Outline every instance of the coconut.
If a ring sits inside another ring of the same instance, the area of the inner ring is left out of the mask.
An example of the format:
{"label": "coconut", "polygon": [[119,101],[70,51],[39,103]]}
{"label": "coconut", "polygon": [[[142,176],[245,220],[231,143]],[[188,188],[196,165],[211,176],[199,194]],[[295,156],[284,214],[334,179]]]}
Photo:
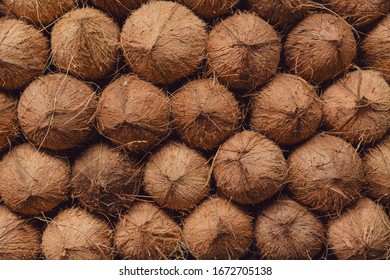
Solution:
{"label": "coconut", "polygon": [[214,79],[209,79],[205,80],[198,80],[188,83],[177,91],[172,98],[172,113],[174,120],[174,125],[176,130],[184,141],[190,145],[199,148],[207,150],[215,147],[220,144],[237,129],[242,118],[242,114],[240,110],[239,105],[232,93]]}
{"label": "coconut", "polygon": [[287,74],[279,74],[258,92],[254,93],[251,104],[251,110],[250,125],[252,129],[260,132],[282,145],[292,145],[303,141],[315,133],[321,122],[322,114],[321,104],[314,87],[298,76]]}
{"label": "coconut", "polygon": [[219,149],[214,159],[213,172],[217,188],[220,192],[228,198],[242,204],[257,204],[271,197],[281,190],[287,176],[287,165],[281,149],[266,137],[254,131],[245,131],[236,134],[223,143]]}
{"label": "coconut", "polygon": [[76,207],[63,210],[49,222],[43,233],[42,238],[42,251],[46,259],[51,260],[101,260],[113,258],[113,233],[108,223],[98,218],[86,211]]}
{"label": "coconut", "polygon": [[83,8],[81,9],[76,9],[66,14],[54,25],[51,35],[51,43],[53,63],[61,70],[72,74],[87,80],[97,80],[105,77],[112,72],[118,63],[119,55],[119,39],[120,31],[118,25],[106,14],[98,10],[91,8]]}
{"label": "coconut", "polygon": [[102,94],[99,105],[97,115],[97,123],[100,133],[117,145],[122,146],[131,151],[137,152],[147,150],[161,142],[170,132],[170,104],[169,97],[160,89],[150,83],[141,80],[135,76],[129,75],[124,75],[106,87]]}
{"label": "coconut", "polygon": [[91,146],[78,157],[76,159],[72,169],[71,189],[73,198],[78,199],[79,203],[90,211],[114,215],[119,213],[130,205],[136,197],[139,191],[141,180],[141,169],[136,165],[136,161],[120,150],[113,149],[106,145],[101,143]]}
{"label": "coconut", "polygon": [[207,19],[211,19],[220,16],[229,12],[240,0],[185,0],[178,0],[178,2],[184,4],[192,10],[201,17]]}
{"label": "coconut", "polygon": [[204,198],[210,189],[209,182],[210,167],[206,159],[194,150],[189,148],[183,144],[175,142],[171,142],[160,149],[151,156],[145,167],[144,182],[144,191],[148,194],[161,206],[180,211],[184,211],[193,207]]}
{"label": "coconut", "polygon": [[0,92],[0,151],[9,146],[14,139],[18,136],[18,132],[19,128],[18,126],[17,111],[17,101],[10,97]]}
{"label": "coconut", "polygon": [[92,3],[101,9],[107,12],[121,20],[125,19],[129,14],[132,11],[139,8],[142,4],[143,3],[145,3],[149,0],[114,0],[116,1],[108,0],[92,0]]}
{"label": "coconut", "polygon": [[322,96],[323,106],[323,116],[325,125],[331,130],[356,145],[364,144],[374,142],[383,137],[386,132],[390,129],[390,88],[380,72],[369,70],[359,70],[346,74],[346,76],[338,80],[324,92]]}
{"label": "coconut", "polygon": [[320,220],[304,207],[290,199],[286,199],[272,202],[260,211],[256,219],[255,232],[256,244],[262,258],[267,259],[279,260],[284,259],[312,259],[318,255],[324,246],[325,240],[325,228]]}
{"label": "coconut", "polygon": [[18,216],[12,212],[5,206],[0,206],[0,260],[33,260],[38,256],[40,244],[40,236],[39,231],[34,228],[28,221]]}
{"label": "coconut", "polygon": [[292,192],[298,200],[312,209],[328,214],[339,213],[343,208],[359,198],[361,189],[364,182],[363,167],[362,161],[352,145],[337,137],[325,134],[318,134],[291,153],[288,159],[289,171],[289,185]]}
{"label": "coconut", "polygon": [[20,20],[12,19],[0,19],[0,88],[8,90],[16,90],[22,88],[45,71],[45,65],[49,56],[49,41],[40,30]]}
{"label": "coconut", "polygon": [[203,59],[207,36],[204,22],[197,17],[187,8],[177,3],[162,1],[153,1],[144,5],[139,9],[132,13],[126,21],[121,34],[121,44],[126,61],[137,75],[156,83],[172,83],[196,70]]}
{"label": "coconut", "polygon": [[145,260],[168,259],[176,258],[181,247],[182,234],[179,225],[168,215],[153,204],[145,202],[140,202],[129,209],[128,213],[121,217],[116,226],[114,239],[116,247],[119,252],[124,259],[139,260]]}
{"label": "coconut", "polygon": [[240,259],[247,251],[252,242],[253,234],[253,229],[252,218],[244,212],[223,198],[215,197],[211,197],[199,206],[184,220],[183,231],[183,235],[188,249],[196,259]]}
{"label": "coconut", "polygon": [[333,78],[338,74],[346,70],[354,60],[356,53],[356,42],[351,28],[344,20],[334,15],[333,14],[312,14],[303,19],[288,35],[284,47],[285,62],[290,71],[302,77],[307,80],[320,83]]}
{"label": "coconut", "polygon": [[215,26],[210,33],[207,44],[206,52],[208,61],[209,71],[232,87],[245,90],[250,90],[265,82],[275,74],[280,60],[281,42],[280,38],[273,28],[269,24],[259,17],[254,14],[246,13],[236,13]]}
{"label": "coconut", "polygon": [[37,151],[34,147],[29,144],[23,144],[13,148],[10,152],[6,154],[0,162],[0,172],[1,176],[0,189],[0,195],[6,205],[13,211],[28,215],[38,215],[52,210],[68,198],[68,191],[70,176],[70,168],[66,161],[60,158],[52,156],[42,151]]}
{"label": "coconut", "polygon": [[338,218],[330,222],[328,229],[328,238],[329,246],[334,255],[339,259],[351,259],[355,260],[376,259],[389,259],[390,255],[389,245],[390,243],[390,222],[389,217],[381,206],[367,198],[363,198],[354,206],[346,211]]}
{"label": "coconut", "polygon": [[93,120],[97,105],[97,97],[91,87],[83,82],[64,74],[51,74],[46,76],[41,77],[30,84],[23,93],[19,101],[18,108],[18,118],[25,136],[37,146],[57,150],[61,150],[75,148],[81,145],[90,138],[93,131]]}

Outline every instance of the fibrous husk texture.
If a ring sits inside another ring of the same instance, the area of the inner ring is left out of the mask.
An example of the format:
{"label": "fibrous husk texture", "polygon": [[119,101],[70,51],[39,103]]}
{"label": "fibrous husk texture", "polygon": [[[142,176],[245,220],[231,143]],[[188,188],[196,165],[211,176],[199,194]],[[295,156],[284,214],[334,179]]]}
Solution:
{"label": "fibrous husk texture", "polygon": [[49,222],[43,233],[42,240],[42,251],[46,259],[51,260],[108,260],[113,258],[113,232],[108,223],[98,218],[86,211],[76,207],[63,210]]}
{"label": "fibrous husk texture", "polygon": [[60,69],[65,72],[73,74],[86,80],[96,80],[104,77],[111,73],[117,65],[119,57],[119,39],[120,31],[118,26],[109,15],[92,8],[83,8],[81,9],[76,9],[64,15],[54,26],[51,33],[51,43],[53,63]]}
{"label": "fibrous husk texture", "polygon": [[374,142],[380,139],[390,128],[390,88],[380,72],[369,70],[358,70],[350,73],[337,81],[324,92],[322,96],[323,106],[323,116],[325,125],[337,134],[341,136],[356,145]]}
{"label": "fibrous husk texture", "polygon": [[158,151],[151,156],[145,167],[144,182],[144,189],[160,206],[169,208],[175,210],[184,211],[193,207],[204,198],[210,189],[209,182],[210,168],[207,159],[194,150],[189,148],[182,143],[173,142],[164,146]]}
{"label": "fibrous husk texture", "polygon": [[19,126],[17,116],[17,101],[10,97],[0,92],[0,150],[2,150],[6,147],[8,147],[11,143],[18,135],[19,130]]}
{"label": "fibrous husk texture", "polygon": [[329,247],[335,256],[339,259],[363,260],[370,259],[390,259],[390,222],[389,217],[381,206],[367,198],[363,198],[354,206],[346,211],[338,218],[330,222],[328,230],[328,237]]}
{"label": "fibrous husk texture", "polygon": [[97,97],[92,88],[85,83],[70,76],[63,74],[50,74],[37,79],[27,87],[21,96],[18,106],[18,118],[25,136],[37,146],[57,150],[61,150],[75,148],[81,145],[90,138],[93,131],[93,121],[97,105]]}
{"label": "fibrous husk texture", "polygon": [[348,24],[340,18],[333,14],[311,14],[301,21],[288,35],[284,47],[284,52],[286,65],[291,71],[307,80],[320,83],[330,79],[347,69],[354,59],[356,54],[356,42],[352,30]]}
{"label": "fibrous husk texture", "polygon": [[0,19],[0,88],[8,90],[14,90],[22,88],[45,71],[45,65],[49,56],[49,41],[40,30],[20,20],[12,19]]}
{"label": "fibrous husk texture", "polygon": [[220,144],[237,129],[242,118],[242,114],[238,102],[232,93],[214,79],[209,79],[205,80],[197,80],[189,83],[178,90],[172,98],[172,112],[175,128],[185,142],[192,146],[207,150],[215,147]]}
{"label": "fibrous husk texture", "polygon": [[93,5],[94,4],[101,9],[122,20],[126,18],[130,13],[132,11],[139,8],[142,4],[150,0],[114,0],[116,1],[110,0],[92,0]]}
{"label": "fibrous husk texture", "polygon": [[178,0],[178,2],[184,4],[192,10],[201,17],[207,19],[211,19],[220,16],[229,12],[240,0]]}
{"label": "fibrous husk texture", "polygon": [[290,188],[297,199],[311,209],[330,214],[341,212],[343,208],[351,203],[360,197],[360,193],[364,180],[363,169],[363,165],[359,155],[351,145],[340,138],[325,134],[318,134],[295,150],[288,159],[289,171],[289,182]]}
{"label": "fibrous husk texture", "polygon": [[262,133],[274,140],[277,144],[292,145],[301,142],[315,133],[321,122],[322,114],[321,104],[314,87],[298,76],[287,74],[280,74],[259,91],[255,93],[251,103],[251,113],[250,122],[251,128]]}
{"label": "fibrous husk texture", "polygon": [[280,38],[273,28],[266,22],[255,14],[247,13],[238,13],[229,17],[214,27],[210,33],[207,44],[206,53],[209,67],[209,71],[232,87],[247,90],[252,89],[270,79],[275,73],[279,63],[281,48],[281,42]]}
{"label": "fibrous husk texture", "polygon": [[78,199],[79,203],[91,211],[106,214],[116,215],[131,205],[139,191],[141,183],[141,167],[136,165],[136,161],[120,150],[114,149],[101,143],[91,146],[78,157],[76,159],[72,169],[71,189],[72,193],[72,197]]}
{"label": "fibrous husk texture", "polygon": [[252,218],[244,212],[223,198],[213,197],[205,201],[199,206],[184,220],[183,233],[186,245],[188,249],[196,259],[240,259],[247,251],[252,241],[253,235],[253,227]]}
{"label": "fibrous husk texture", "polygon": [[124,259],[152,260],[161,259],[168,259],[177,258],[182,245],[182,236],[180,227],[174,220],[163,211],[151,203],[142,202],[135,205],[129,209],[128,213],[121,217],[116,226],[115,231],[115,244],[118,251]]}
{"label": "fibrous husk texture", "polygon": [[115,144],[122,146],[131,151],[139,151],[148,150],[163,140],[170,132],[170,101],[168,97],[162,90],[148,82],[141,80],[135,76],[129,75],[125,75],[115,81],[106,87],[102,94],[99,105],[97,116],[97,121],[100,132]]}
{"label": "fibrous husk texture", "polygon": [[5,206],[0,206],[0,260],[32,260],[36,258],[39,252],[40,244],[40,236],[39,231],[34,228],[28,221],[18,216],[12,212]]}
{"label": "fibrous husk texture", "polygon": [[53,210],[59,204],[68,198],[68,192],[70,176],[70,168],[66,161],[37,150],[29,144],[22,144],[11,149],[11,151],[4,156],[0,163],[0,174],[2,174],[0,185],[0,195],[6,205],[13,211],[28,215],[36,215]]}
{"label": "fibrous husk texture", "polygon": [[156,83],[172,83],[196,70],[203,59],[207,36],[204,22],[197,17],[194,13],[187,8],[177,3],[162,1],[153,1],[144,5],[139,9],[132,13],[126,21],[121,34],[121,44],[125,59],[135,73],[140,76]]}
{"label": "fibrous husk texture", "polygon": [[228,198],[243,204],[257,204],[271,197],[281,190],[287,176],[287,165],[281,149],[274,143],[263,135],[253,131],[245,131],[236,134],[222,144],[214,159],[213,172],[217,187],[219,191]]}

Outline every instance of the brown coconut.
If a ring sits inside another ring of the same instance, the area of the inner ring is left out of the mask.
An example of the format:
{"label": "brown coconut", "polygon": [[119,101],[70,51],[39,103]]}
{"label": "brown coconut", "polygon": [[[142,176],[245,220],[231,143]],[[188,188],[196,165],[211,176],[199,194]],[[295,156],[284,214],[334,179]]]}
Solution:
{"label": "brown coconut", "polygon": [[170,103],[169,98],[162,90],[148,82],[141,80],[135,76],[131,75],[125,75],[116,80],[104,89],[99,104],[97,115],[97,123],[100,133],[117,145],[122,146],[131,151],[137,152],[147,150],[151,148],[163,140],[170,132]]}
{"label": "brown coconut", "polygon": [[270,24],[254,14],[246,13],[236,13],[215,26],[210,33],[207,44],[206,52],[208,61],[209,71],[232,87],[245,90],[250,90],[270,79],[275,73],[279,64],[281,47],[281,42],[280,38]]}
{"label": "brown coconut", "polygon": [[198,80],[188,83],[177,91],[173,96],[171,100],[172,104],[172,113],[174,121],[174,127],[184,141],[191,146],[207,150],[215,147],[220,144],[238,128],[242,118],[242,114],[238,102],[235,98],[232,93],[214,79],[209,79],[205,80]]}
{"label": "brown coconut", "polygon": [[224,196],[237,202],[243,204],[257,204],[271,197],[281,190],[287,176],[287,165],[281,149],[269,139],[259,133],[252,131],[245,131],[236,134],[223,143],[219,149],[214,159],[213,172],[217,188]]}
{"label": "brown coconut", "polygon": [[345,207],[360,197],[360,192],[364,181],[363,166],[361,159],[351,144],[337,137],[325,134],[318,134],[292,152],[288,159],[289,171],[289,181],[290,189],[298,200],[309,207],[312,210],[316,210],[328,214],[339,213]]}
{"label": "brown coconut", "polygon": [[147,2],[149,0],[114,0],[116,1],[110,0],[92,0],[92,3],[104,11],[105,11],[116,17],[121,20],[125,19],[130,13],[132,11],[139,8],[142,4]]}
{"label": "brown coconut", "polygon": [[114,70],[118,62],[119,56],[119,39],[120,31],[118,26],[110,16],[98,10],[91,8],[84,8],[80,9],[76,9],[66,14],[54,25],[51,35],[51,43],[53,63],[61,70],[87,80],[97,80],[107,76]]}
{"label": "brown coconut", "polygon": [[314,87],[298,76],[287,74],[280,74],[265,86],[258,92],[254,93],[251,103],[251,110],[250,125],[252,129],[260,132],[274,140],[276,143],[284,145],[292,145],[303,141],[315,133],[321,122],[322,114],[321,104]]}
{"label": "brown coconut", "polygon": [[51,260],[106,260],[113,258],[113,232],[108,223],[98,218],[86,211],[76,207],[63,210],[49,222],[43,233],[42,238],[42,251],[46,259]]}
{"label": "brown coconut", "polygon": [[122,216],[116,225],[114,241],[119,254],[125,259],[136,260],[145,260],[168,259],[177,258],[181,249],[182,237],[181,230],[178,224],[168,215],[153,204],[145,202],[141,202],[130,208],[128,213]]}
{"label": "brown coconut", "polygon": [[184,240],[188,249],[196,259],[240,259],[248,250],[253,238],[253,229],[252,218],[244,212],[223,198],[215,197],[211,197],[200,205],[184,220],[183,231]]}
{"label": "brown coconut", "polygon": [[210,19],[218,17],[229,12],[240,0],[178,0],[178,2],[184,4],[201,17],[206,19]]}
{"label": "brown coconut", "polygon": [[210,169],[207,159],[194,150],[189,148],[183,144],[177,142],[173,142],[164,146],[152,155],[146,164],[144,176],[144,191],[148,194],[156,201],[158,205],[175,210],[182,211],[188,210],[193,207],[204,198],[210,189],[209,183]]}
{"label": "brown coconut", "polygon": [[39,78],[30,84],[25,90],[21,96],[18,106],[18,118],[25,136],[37,146],[57,150],[61,150],[75,148],[81,145],[90,138],[93,131],[93,121],[97,105],[97,97],[92,88],[85,83],[70,76],[63,74],[51,74]]}
{"label": "brown coconut", "polygon": [[38,255],[40,247],[40,236],[39,231],[34,228],[28,221],[18,216],[12,212],[5,206],[0,206],[0,260],[34,260]]}
{"label": "brown coconut", "polygon": [[0,151],[9,146],[14,139],[18,136],[19,126],[17,116],[17,101],[10,97],[0,92]]}
{"label": "brown coconut", "polygon": [[383,137],[386,132],[390,129],[390,86],[388,85],[380,72],[369,70],[358,70],[349,73],[335,82],[334,84],[325,90],[322,96],[323,108],[323,117],[325,125],[336,134],[343,137],[349,141],[356,145],[362,145],[376,141]]}
{"label": "brown coconut", "polygon": [[362,198],[356,205],[346,211],[338,218],[330,222],[328,229],[328,238],[329,248],[338,259],[362,260],[371,259],[379,259],[388,260],[390,257],[390,222],[389,217],[381,206],[366,198]]}
{"label": "brown coconut", "polygon": [[354,60],[356,53],[356,43],[353,32],[349,25],[342,19],[334,15],[318,13],[320,14],[312,14],[303,19],[288,35],[284,47],[284,53],[286,65],[292,73],[296,74],[309,81],[320,83],[333,78],[338,74],[346,70]]}
{"label": "brown coconut", "polygon": [[68,198],[68,192],[70,177],[70,168],[68,164],[64,159],[55,157],[41,151],[37,151],[34,147],[29,144],[23,144],[13,148],[10,152],[6,154],[0,162],[0,172],[1,176],[0,187],[0,195],[6,205],[13,211],[28,215],[38,215],[52,210]]}
{"label": "brown coconut", "polygon": [[321,221],[307,209],[290,199],[286,199],[272,202],[260,211],[256,219],[255,232],[256,245],[259,250],[261,258],[277,260],[287,259],[313,259],[320,253],[325,243],[325,228]]}
{"label": "brown coconut", "polygon": [[15,19],[0,19],[0,88],[8,90],[16,90],[22,88],[45,71],[45,65],[49,56],[49,42],[42,32],[33,26],[28,24],[23,21]]}

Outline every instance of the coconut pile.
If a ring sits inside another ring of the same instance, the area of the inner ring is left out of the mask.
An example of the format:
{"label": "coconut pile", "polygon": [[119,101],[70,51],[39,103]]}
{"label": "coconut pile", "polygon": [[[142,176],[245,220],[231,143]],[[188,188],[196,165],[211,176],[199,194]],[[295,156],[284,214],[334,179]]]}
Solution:
{"label": "coconut pile", "polygon": [[178,0],[174,1],[142,0],[0,0],[0,260],[95,260],[118,259],[151,260],[196,259],[287,259],[390,259],[390,0]]}

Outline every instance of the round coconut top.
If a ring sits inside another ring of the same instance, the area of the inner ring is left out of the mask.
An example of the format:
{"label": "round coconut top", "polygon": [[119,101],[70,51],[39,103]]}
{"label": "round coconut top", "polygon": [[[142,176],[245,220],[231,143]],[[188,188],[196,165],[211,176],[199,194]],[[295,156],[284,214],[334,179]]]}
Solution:
{"label": "round coconut top", "polygon": [[141,173],[142,169],[136,165],[136,161],[120,150],[112,148],[105,144],[102,143],[91,146],[76,158],[72,169],[71,190],[73,198],[78,199],[79,203],[90,211],[105,214],[116,215],[131,205],[139,191],[141,183]]}
{"label": "round coconut top", "polygon": [[311,14],[304,19],[288,34],[284,47],[284,53],[286,65],[291,71],[307,80],[320,83],[333,78],[338,74],[346,70],[354,60],[356,53],[356,43],[352,29],[344,20],[334,15],[318,13],[319,14]]}
{"label": "round coconut top", "polygon": [[0,195],[6,205],[13,211],[28,215],[39,215],[43,212],[47,212],[52,210],[62,202],[68,199],[68,191],[70,176],[70,168],[66,161],[60,158],[55,157],[41,151],[37,151],[34,147],[29,144],[22,144],[11,149],[11,151],[4,156],[0,162],[0,172],[1,176],[0,189]]}
{"label": "round coconut top", "polygon": [[321,122],[322,114],[321,104],[317,95],[315,88],[299,76],[287,74],[279,74],[258,92],[254,93],[251,103],[251,111],[250,124],[252,129],[260,132],[274,140],[276,143],[284,145],[292,145],[303,141],[315,133]]}
{"label": "round coconut top", "polygon": [[209,183],[210,169],[207,159],[194,150],[189,148],[183,144],[176,142],[171,142],[163,147],[152,155],[146,164],[144,176],[144,191],[148,194],[156,201],[158,205],[175,210],[182,211],[188,210],[193,207],[204,198],[210,189]]}
{"label": "round coconut top", "polygon": [[120,31],[118,26],[110,16],[99,10],[91,8],[82,8],[71,11],[66,14],[58,21],[54,24],[51,34],[51,43],[53,63],[61,70],[87,80],[97,80],[105,77],[113,71],[118,63],[119,55],[119,39]]}
{"label": "round coconut top", "polygon": [[242,119],[242,114],[238,102],[230,91],[214,79],[207,79],[205,80],[198,80],[188,83],[177,91],[173,96],[171,100],[172,104],[172,112],[175,130],[178,132],[182,139],[190,145],[199,148],[207,150],[218,146],[238,128]]}
{"label": "round coconut top", "polygon": [[324,246],[325,240],[325,230],[324,226],[318,218],[312,214],[309,210],[290,199],[274,201],[260,211],[256,220],[255,231],[256,244],[262,258],[267,259],[279,260],[284,259],[313,259],[319,254]]}
{"label": "round coconut top", "polygon": [[0,260],[34,260],[38,255],[40,247],[40,236],[39,231],[34,228],[28,221],[18,216],[12,212],[5,206],[0,205]]}
{"label": "round coconut top", "polygon": [[291,190],[297,199],[312,210],[316,210],[328,214],[339,213],[345,207],[360,197],[360,193],[364,180],[363,165],[358,153],[351,144],[337,137],[325,134],[318,134],[292,152],[288,159],[289,171],[289,185]]}
{"label": "round coconut top", "polygon": [[39,78],[32,82],[24,91],[19,101],[18,108],[18,118],[23,131],[26,137],[37,146],[57,150],[62,150],[75,148],[81,145],[90,138],[94,128],[93,121],[97,105],[97,97],[92,88],[85,83],[70,76],[63,74],[50,74]]}
{"label": "round coconut top", "polygon": [[0,92],[0,150],[2,150],[6,147],[10,146],[11,142],[18,136],[19,130],[19,126],[17,116],[17,101],[10,97]]}
{"label": "round coconut top", "polygon": [[338,218],[330,222],[328,229],[328,238],[329,248],[338,259],[350,259],[354,260],[373,259],[379,259],[388,260],[390,256],[389,248],[390,240],[390,222],[389,217],[381,206],[367,198],[363,198],[354,206],[346,211]]}
{"label": "round coconut top", "polygon": [[0,19],[0,88],[8,90],[16,90],[25,86],[34,79],[44,72],[46,63],[49,56],[49,42],[42,32],[33,26],[23,21],[14,19]]}
{"label": "round coconut top", "polygon": [[178,224],[167,214],[151,203],[144,202],[140,202],[129,209],[128,213],[122,216],[116,225],[114,238],[116,247],[120,254],[124,259],[137,260],[171,259],[176,257],[181,248],[182,238],[181,230]]}
{"label": "round coconut top", "polygon": [[213,172],[217,188],[222,194],[228,198],[242,204],[257,204],[271,197],[279,191],[280,191],[287,177],[287,165],[281,149],[273,142],[264,136],[254,131],[244,131],[234,135],[221,145],[215,157],[213,165]]}
{"label": "round coconut top", "polygon": [[114,0],[116,1],[108,0],[92,0],[92,3],[101,9],[107,12],[121,20],[124,20],[130,13],[132,11],[139,8],[142,4],[147,2],[149,0]]}
{"label": "round coconut top", "polygon": [[345,77],[338,80],[322,93],[323,111],[323,118],[326,126],[338,135],[343,137],[355,145],[362,145],[379,140],[390,128],[390,87],[382,76],[380,72],[368,70],[349,72]]}
{"label": "round coconut top", "polygon": [[193,256],[197,259],[240,259],[248,250],[253,238],[253,227],[252,218],[244,212],[223,198],[215,197],[211,197],[199,206],[184,220],[183,231],[184,239],[187,247]]}
{"label": "round coconut top", "polygon": [[177,3],[164,1],[151,1],[132,13],[123,26],[121,36],[121,44],[126,61],[136,74],[155,83],[172,83],[194,72],[199,66],[203,59],[207,36],[205,23],[187,8]]}
{"label": "round coconut top", "polygon": [[240,0],[178,0],[178,2],[184,4],[192,10],[201,17],[206,19],[210,19],[218,17],[229,12]]}
{"label": "round coconut top", "polygon": [[280,38],[270,24],[254,14],[248,13],[236,13],[221,22],[213,28],[209,35],[206,51],[207,59],[209,68],[209,72],[213,73],[219,78],[231,87],[246,90],[252,89],[270,79],[275,73],[279,64],[281,48],[281,42]]}
{"label": "round coconut top", "polygon": [[135,76],[131,75],[124,75],[106,87],[103,92],[100,101],[97,116],[97,121],[98,127],[101,133],[115,144],[122,146],[131,151],[137,152],[147,150],[153,147],[162,141],[170,132],[170,101],[168,96],[160,89],[148,82],[141,80]]}
{"label": "round coconut top", "polygon": [[42,251],[46,259],[51,260],[107,260],[113,258],[113,232],[108,223],[98,218],[86,211],[76,207],[63,210],[49,222],[43,233],[42,240]]}

